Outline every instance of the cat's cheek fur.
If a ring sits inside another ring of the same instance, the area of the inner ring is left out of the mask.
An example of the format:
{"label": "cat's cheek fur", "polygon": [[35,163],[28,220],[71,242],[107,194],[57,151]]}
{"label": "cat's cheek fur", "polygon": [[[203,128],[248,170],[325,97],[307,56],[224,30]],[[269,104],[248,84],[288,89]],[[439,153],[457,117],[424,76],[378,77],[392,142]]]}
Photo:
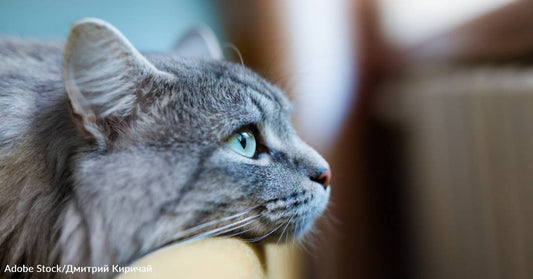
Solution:
{"label": "cat's cheek fur", "polygon": [[[283,232],[287,234],[286,238],[298,238],[308,231],[316,219],[322,214],[326,207],[330,196],[330,188],[310,180],[308,168],[313,169],[320,165],[328,165],[314,150],[302,144],[298,147],[288,144],[284,148],[288,149],[292,147],[292,153],[297,154],[296,158],[273,154],[266,154],[258,159],[247,158],[223,147],[213,153],[208,163],[207,167],[212,170],[217,170],[209,174],[210,178],[219,177],[212,191],[219,192],[238,191],[254,203],[246,203],[239,206],[237,202],[233,207],[233,212],[256,206],[263,209],[258,212],[262,221],[248,228],[248,234],[259,238],[270,233],[263,241],[276,241]],[[300,139],[286,141],[287,143],[300,142]],[[203,184],[210,184],[204,180]],[[305,164],[306,168],[302,169]]]}

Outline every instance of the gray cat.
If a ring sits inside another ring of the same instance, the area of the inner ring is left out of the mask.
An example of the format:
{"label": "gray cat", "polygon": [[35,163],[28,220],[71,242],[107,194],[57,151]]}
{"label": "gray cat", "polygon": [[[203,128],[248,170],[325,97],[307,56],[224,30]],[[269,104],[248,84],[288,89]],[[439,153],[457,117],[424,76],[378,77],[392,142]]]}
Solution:
{"label": "gray cat", "polygon": [[[196,37],[190,33],[173,54],[140,54],[119,31],[106,22],[96,19],[84,19],[72,26],[66,45],[5,38],[0,39],[0,266],[5,277],[32,277],[36,274],[4,272],[6,265],[26,266],[64,264],[80,266],[126,265],[145,254],[168,245],[218,235],[230,235],[257,242],[277,242],[301,237],[324,210],[330,195],[330,173],[328,163],[297,136],[290,123],[291,105],[282,91],[243,66],[215,59],[221,51],[210,44],[193,46]],[[63,273],[47,273],[38,277],[59,277]]]}

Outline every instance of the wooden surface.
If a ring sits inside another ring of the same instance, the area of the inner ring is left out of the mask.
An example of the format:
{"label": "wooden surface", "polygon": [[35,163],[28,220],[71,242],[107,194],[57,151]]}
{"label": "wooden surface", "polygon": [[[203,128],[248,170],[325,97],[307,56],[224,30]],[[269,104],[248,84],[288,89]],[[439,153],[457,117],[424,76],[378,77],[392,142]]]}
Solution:
{"label": "wooden surface", "polygon": [[135,262],[132,266],[143,267],[152,266],[152,272],[144,273],[135,273],[121,274],[117,279],[145,279],[150,278],[173,279],[177,278],[198,279],[212,278],[221,279],[291,279],[298,278],[298,270],[294,268],[295,263],[292,257],[297,251],[294,247],[287,245],[274,245],[258,246],[233,238],[211,238],[191,243],[167,247],[146,256]]}
{"label": "wooden surface", "polygon": [[208,239],[191,243],[184,245],[164,248],[144,257],[133,264],[133,266],[142,267],[152,266],[152,272],[142,273],[138,272],[134,273],[123,274],[118,277],[120,279],[132,279],[151,278],[172,279],[177,278],[200,279],[208,278],[227,279],[267,279],[266,263],[264,250],[235,239],[222,239]]}
{"label": "wooden surface", "polygon": [[297,251],[294,247],[283,245],[256,246],[234,238],[211,238],[183,245],[167,247],[146,256],[134,263],[133,266],[141,267],[152,266],[152,272],[144,273],[134,273],[122,274],[117,278],[122,279],[166,278],[171,279],[177,278],[200,279],[208,278],[225,279],[289,279],[298,278],[297,269],[293,268],[295,263],[291,258]]}

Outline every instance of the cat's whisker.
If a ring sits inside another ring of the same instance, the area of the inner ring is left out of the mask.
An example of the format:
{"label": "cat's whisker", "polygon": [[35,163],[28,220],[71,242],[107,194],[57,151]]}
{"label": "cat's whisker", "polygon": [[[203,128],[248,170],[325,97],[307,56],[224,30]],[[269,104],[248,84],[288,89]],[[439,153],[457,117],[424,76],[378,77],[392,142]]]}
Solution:
{"label": "cat's whisker", "polygon": [[[233,224],[231,224],[232,226],[229,225],[221,228],[223,228],[227,227],[228,228],[220,231],[217,231],[216,234],[209,236],[214,236],[221,235],[225,233],[230,232],[237,229],[244,227],[256,221],[259,216],[260,215],[255,215],[257,216],[251,216],[254,218],[247,218],[250,220],[243,224],[239,224],[242,222],[236,222]],[[243,221],[246,220],[245,218]],[[237,225],[239,226],[234,226]]]}
{"label": "cat's whisker", "polygon": [[306,251],[308,255],[314,258],[316,258],[316,255],[311,251],[316,251],[316,246],[311,244],[307,241],[300,241],[299,243],[302,248]]}
{"label": "cat's whisker", "polygon": [[[261,236],[254,238],[247,238],[242,240],[244,240],[251,243],[260,241],[266,238],[272,234],[280,229],[284,224],[280,224],[275,228],[269,231]],[[233,234],[228,235],[229,237],[238,236],[243,234],[247,232],[252,230],[254,228],[250,228]],[[247,226],[258,220],[259,219],[255,219],[245,224],[244,224],[236,228],[232,228],[231,230],[233,230],[237,229],[241,227]]]}
{"label": "cat's whisker", "polygon": [[255,216],[250,216],[238,221],[207,231],[191,237],[191,238],[181,241],[181,243],[185,243],[190,242],[204,238],[217,236],[230,231],[243,227],[250,224],[260,217],[260,215],[253,215]]}
{"label": "cat's whisker", "polygon": [[[300,245],[299,246],[309,255],[312,255],[311,251],[308,248],[305,244],[307,242],[303,241],[299,241],[296,243]],[[301,229],[302,225],[303,226],[300,222],[299,226],[300,228],[298,229]],[[294,239],[296,238],[293,238],[293,246],[294,244]]]}
{"label": "cat's whisker", "polygon": [[[258,218],[261,215],[256,215],[247,217],[243,219],[215,229],[196,235],[194,233],[208,227],[213,226],[225,221],[229,221],[244,215],[250,212],[259,206],[254,206],[244,211],[225,217],[215,220],[210,221],[196,226],[177,233],[177,234],[172,237],[173,241],[167,242],[159,247],[163,247],[173,243],[179,243],[180,245],[186,243],[201,239],[202,238],[209,237],[208,233],[210,233],[230,227],[252,219]],[[186,235],[192,235],[187,238]]]}
{"label": "cat's whisker", "polygon": [[245,215],[258,207],[259,206],[254,206],[244,211],[225,217],[207,222],[196,226],[185,230],[181,232],[180,231],[181,236],[184,236],[195,232],[205,228],[208,227],[218,224],[222,222],[228,221],[242,216]]}
{"label": "cat's whisker", "polygon": [[287,228],[291,222],[294,216],[292,216],[287,223],[280,236],[277,242],[277,244],[279,244]]}
{"label": "cat's whisker", "polygon": [[[285,235],[285,242],[286,244],[289,243],[289,239],[288,238],[290,233],[288,230],[287,233]],[[292,245],[290,246],[294,247],[294,237],[292,240]],[[296,228],[297,230],[297,227]]]}
{"label": "cat's whisker", "polygon": [[[237,232],[233,234],[228,235],[229,237],[238,236],[250,231],[252,231],[254,228],[251,227],[247,229],[239,232]],[[255,222],[259,221],[260,218],[257,218],[255,219],[246,225],[249,225]],[[249,241],[249,239],[243,239],[241,240]]]}
{"label": "cat's whisker", "polygon": [[262,236],[251,239],[246,239],[246,241],[251,242],[256,242],[260,241],[264,239],[281,228],[284,225],[282,224],[281,224],[269,232],[265,234]]}
{"label": "cat's whisker", "polygon": [[[254,228],[251,228],[238,232],[228,235],[228,237],[233,237],[242,235],[247,232],[251,231]],[[244,240],[246,240],[245,238]]]}
{"label": "cat's whisker", "polygon": [[[225,233],[233,231],[247,226],[258,220],[256,219],[254,219],[250,221],[235,227],[232,227],[230,228],[217,233],[214,235],[212,236],[216,236],[225,234]],[[237,235],[240,234],[244,233],[242,232],[237,233]],[[247,231],[250,230],[249,228]],[[210,235],[209,237],[211,237]]]}

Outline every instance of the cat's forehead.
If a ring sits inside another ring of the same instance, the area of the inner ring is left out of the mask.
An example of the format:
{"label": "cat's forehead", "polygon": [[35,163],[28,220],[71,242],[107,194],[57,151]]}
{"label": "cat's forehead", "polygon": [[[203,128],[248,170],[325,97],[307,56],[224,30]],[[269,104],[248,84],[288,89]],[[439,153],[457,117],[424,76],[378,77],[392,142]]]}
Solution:
{"label": "cat's forehead", "polygon": [[[158,89],[162,91],[158,96],[160,106],[165,113],[161,115],[168,129],[176,126],[181,132],[184,125],[191,125],[195,131],[200,131],[203,135],[210,136],[216,135],[222,137],[228,136],[236,129],[248,124],[258,124],[264,126],[274,127],[278,134],[285,134],[292,129],[290,125],[290,113],[292,109],[292,105],[283,91],[250,70],[240,65],[219,61],[207,61],[182,59],[173,61],[167,59],[160,62],[156,60],[152,62],[161,70],[173,74],[174,78],[171,83]],[[193,135],[197,138],[200,135]]]}
{"label": "cat's forehead", "polygon": [[178,87],[182,89],[189,89],[199,95],[208,94],[227,94],[232,92],[224,91],[232,88],[242,93],[245,88],[246,94],[251,94],[250,91],[259,94],[273,102],[282,109],[289,111],[292,109],[292,105],[283,91],[251,70],[239,64],[223,61],[180,58],[172,59],[154,59],[157,67],[164,71],[169,72],[177,78]]}

